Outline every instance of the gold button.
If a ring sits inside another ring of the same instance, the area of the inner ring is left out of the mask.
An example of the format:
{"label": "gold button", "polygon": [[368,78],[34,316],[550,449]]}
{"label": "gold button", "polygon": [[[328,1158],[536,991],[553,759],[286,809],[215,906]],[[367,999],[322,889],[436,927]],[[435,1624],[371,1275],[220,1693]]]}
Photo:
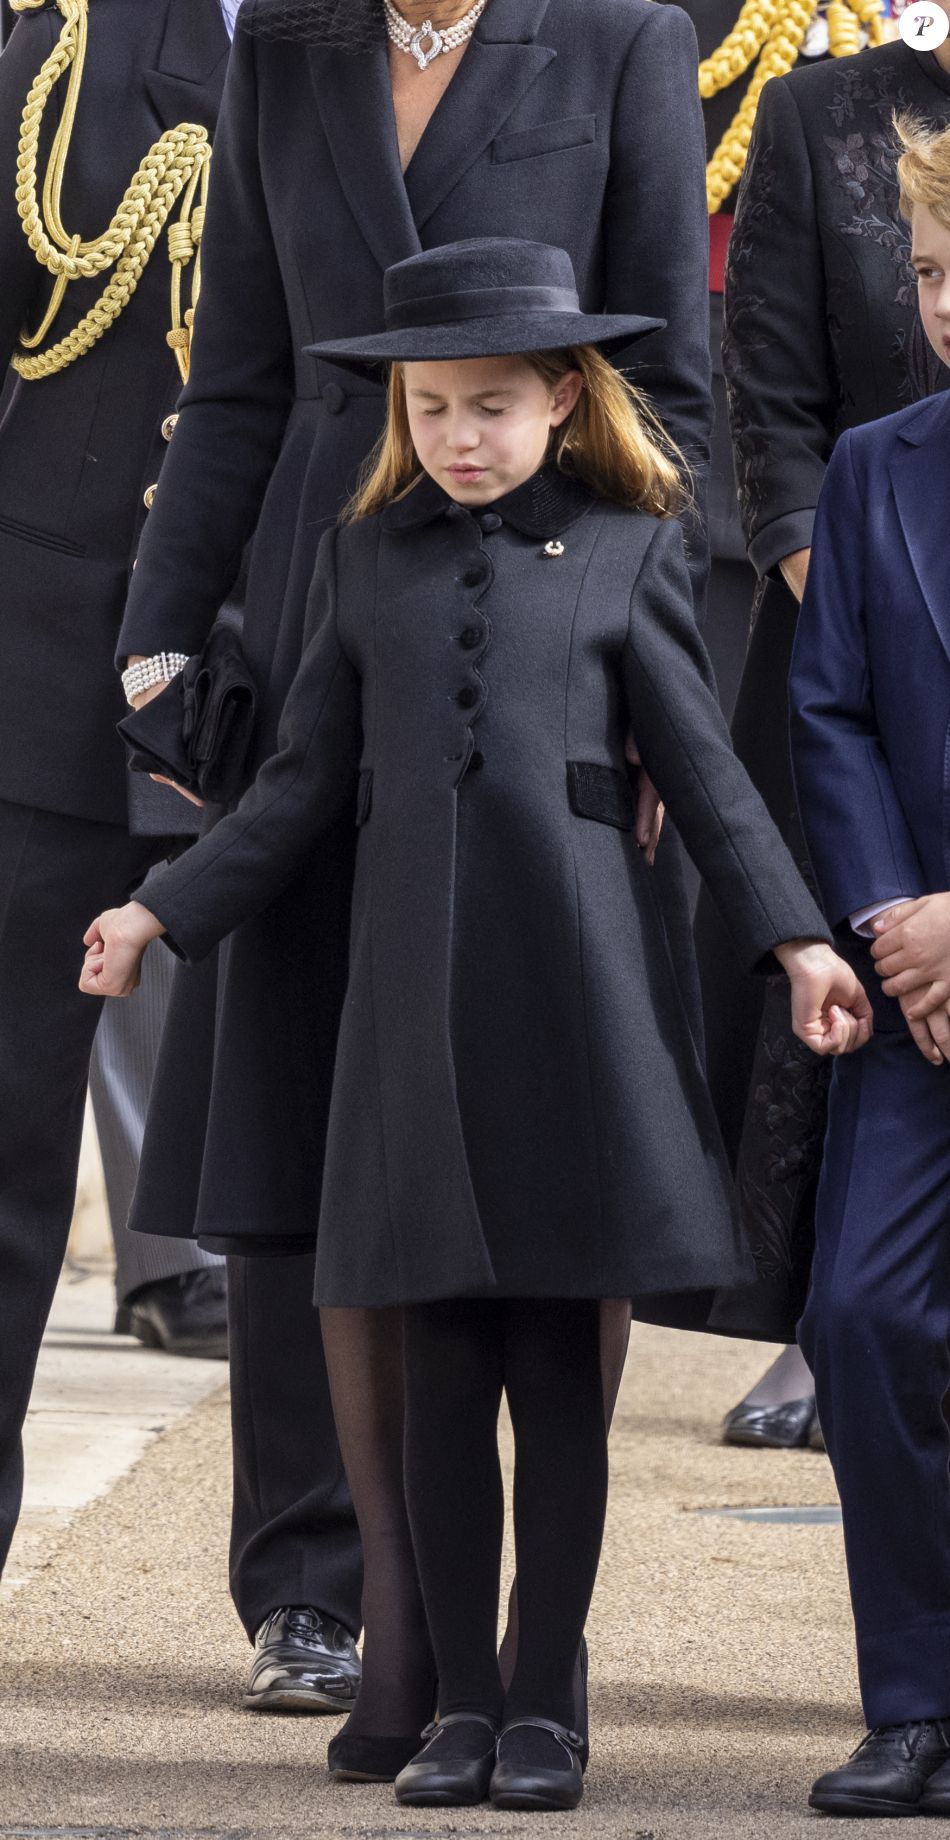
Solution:
{"label": "gold button", "polygon": [[163,437],[166,441],[170,441],[174,432],[178,419],[178,413],[172,413],[165,418],[161,425],[161,432]]}
{"label": "gold button", "polygon": [[157,484],[152,484],[145,491],[143,501],[146,509],[150,510],[154,502],[157,489]]}

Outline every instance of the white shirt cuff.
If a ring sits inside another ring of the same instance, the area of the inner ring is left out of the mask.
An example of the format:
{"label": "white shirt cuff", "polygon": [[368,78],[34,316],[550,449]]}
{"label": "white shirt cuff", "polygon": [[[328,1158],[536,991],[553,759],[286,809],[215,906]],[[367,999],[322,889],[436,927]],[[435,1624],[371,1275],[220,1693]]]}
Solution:
{"label": "white shirt cuff", "polygon": [[896,906],[903,904],[905,897],[901,897],[874,904],[857,910],[850,915],[850,923],[855,933],[862,937],[869,938],[874,936],[871,924],[876,917]]}

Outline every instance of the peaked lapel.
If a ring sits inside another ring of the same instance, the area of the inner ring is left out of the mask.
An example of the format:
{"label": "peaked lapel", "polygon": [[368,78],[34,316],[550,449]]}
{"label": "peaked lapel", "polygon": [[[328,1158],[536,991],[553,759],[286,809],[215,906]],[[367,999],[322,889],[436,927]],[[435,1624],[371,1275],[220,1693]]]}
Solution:
{"label": "peaked lapel", "polygon": [[914,419],[902,434],[888,466],[896,504],[914,571],[944,648],[950,657],[950,530],[944,508],[950,483],[950,391],[927,401],[925,415]]}
{"label": "peaked lapel", "polygon": [[557,55],[553,49],[535,42],[550,0],[489,0],[462,61],[429,123],[406,172],[405,184],[414,221],[420,230],[492,140],[543,70]]}
{"label": "peaked lapel", "polygon": [[382,270],[420,251],[421,244],[410,207],[400,164],[386,46],[355,55],[325,47],[312,47],[308,53],[317,106],[341,187],[364,237]]}
{"label": "peaked lapel", "polygon": [[165,130],[188,121],[213,129],[221,102],[230,46],[218,0],[169,0],[164,32],[154,69],[143,71],[143,82]]}

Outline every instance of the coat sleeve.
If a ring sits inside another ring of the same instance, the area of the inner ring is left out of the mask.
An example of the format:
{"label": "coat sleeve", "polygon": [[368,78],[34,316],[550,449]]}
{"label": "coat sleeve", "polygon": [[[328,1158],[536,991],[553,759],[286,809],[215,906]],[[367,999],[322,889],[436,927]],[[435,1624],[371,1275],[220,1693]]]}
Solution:
{"label": "coat sleeve", "polygon": [[[52,291],[53,280],[38,263],[25,236],[17,207],[17,167],[21,122],[28,93],[62,28],[63,18],[54,7],[20,16],[0,60],[0,361],[5,372],[17,350],[20,330],[38,321]],[[40,190],[57,118],[55,96],[44,115],[38,164],[38,186]]]}
{"label": "coat sleeve", "polygon": [[647,393],[668,433],[683,452],[693,474],[696,511],[688,532],[691,577],[699,607],[707,568],[705,509],[712,417],[709,345],[708,220],[705,191],[705,136],[697,81],[698,51],[693,24],[679,7],[669,4],[649,8],[625,61],[616,104],[610,180],[605,206],[605,307],[608,312],[636,312],[663,318],[667,327],[636,343],[629,352],[632,380]]}
{"label": "coat sleeve", "polygon": [[285,295],[259,168],[255,38],[238,22],[215,139],[207,216],[202,242],[202,285],[195,323],[190,381],[181,399],[179,424],[162,468],[160,486],[144,532],[118,643],[117,659],[164,650],[199,651],[235,580],[246,543],[254,529],[266,487],[278,455],[294,394],[293,348]]}
{"label": "coat sleeve", "polygon": [[724,360],[741,514],[751,560],[761,576],[775,572],[783,557],[810,545],[815,506],[833,444],[836,391],[827,324],[825,286],[811,164],[793,82],[775,77],[763,89],[735,215],[726,273]]}
{"label": "coat sleeve", "polygon": [[807,587],[798,622],[789,685],[793,768],[806,842],[829,920],[838,925],[863,907],[925,893],[927,885],[907,821],[891,777],[876,719],[865,623],[865,580],[870,558],[866,519],[867,491],[856,478],[852,437],[845,433],[836,448],[819,501]]}
{"label": "coat sleeve", "polygon": [[262,767],[237,808],[178,859],[150,874],[136,898],[166,926],[168,945],[189,962],[199,961],[230,931],[271,904],[300,871],[318,836],[333,821],[354,789],[360,751],[361,690],[359,676],[340,643],[336,611],[334,531],[322,540],[307,615],[311,637],[281,717],[277,752]]}
{"label": "coat sleeve", "polygon": [[751,967],[775,972],[775,961],[766,957],[775,945],[794,938],[829,938],[828,929],[760,797],[734,753],[716,695],[712,667],[693,620],[680,531],[674,521],[662,521],[653,536],[633,591],[624,661],[624,678],[631,724],[645,766],[725,920],[740,958]]}

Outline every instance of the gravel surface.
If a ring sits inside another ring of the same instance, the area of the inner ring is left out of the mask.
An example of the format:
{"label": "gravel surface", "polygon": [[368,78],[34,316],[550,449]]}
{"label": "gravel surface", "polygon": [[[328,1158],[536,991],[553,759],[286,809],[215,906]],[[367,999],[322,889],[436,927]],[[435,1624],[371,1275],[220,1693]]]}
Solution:
{"label": "gravel surface", "polygon": [[248,1652],[228,1600],[226,1578],[229,1469],[227,1402],[221,1393],[204,1402],[159,1439],[109,1495],[80,1512],[41,1571],[0,1609],[0,1837],[171,1840],[389,1840],[390,1836],[488,1837],[547,1832],[625,1840],[697,1840],[714,1832],[735,1840],[797,1840],[836,1825],[808,1813],[805,1796],[815,1773],[842,1760],[861,1734],[840,1528],[832,1523],[744,1522],[700,1509],[834,1504],[831,1470],[819,1454],[728,1451],[717,1444],[718,1421],[766,1363],[767,1351],[752,1346],[636,1328],[613,1438],[613,1491],[604,1560],[590,1625],[593,1752],[584,1804],[578,1814],[544,1816],[399,1810],[388,1789],[329,1784],[323,1766],[335,1720],[263,1718],[240,1710],[239,1697]]}

